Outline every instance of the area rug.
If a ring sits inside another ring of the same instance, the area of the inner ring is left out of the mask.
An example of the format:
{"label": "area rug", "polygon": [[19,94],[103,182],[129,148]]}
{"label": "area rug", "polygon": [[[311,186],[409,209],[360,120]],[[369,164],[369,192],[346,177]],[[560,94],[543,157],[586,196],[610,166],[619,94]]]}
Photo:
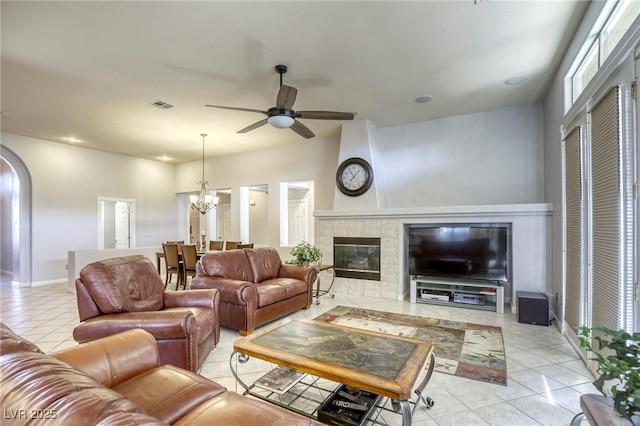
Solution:
{"label": "area rug", "polygon": [[462,377],[506,386],[507,376],[505,352],[501,327],[445,320],[379,311],[338,306],[319,316],[314,320],[423,340],[434,345],[434,352],[436,356],[436,371]]}

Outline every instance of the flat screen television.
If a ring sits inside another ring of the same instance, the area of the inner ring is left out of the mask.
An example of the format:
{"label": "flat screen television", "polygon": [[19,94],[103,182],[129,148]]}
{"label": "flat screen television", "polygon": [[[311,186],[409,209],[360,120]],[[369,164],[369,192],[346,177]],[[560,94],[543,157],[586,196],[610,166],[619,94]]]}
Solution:
{"label": "flat screen television", "polygon": [[408,228],[408,238],[409,242],[408,253],[409,275],[414,276],[427,276],[453,278],[460,278],[506,282],[508,278],[508,225],[463,225],[456,224],[447,226],[436,225],[413,226]]}

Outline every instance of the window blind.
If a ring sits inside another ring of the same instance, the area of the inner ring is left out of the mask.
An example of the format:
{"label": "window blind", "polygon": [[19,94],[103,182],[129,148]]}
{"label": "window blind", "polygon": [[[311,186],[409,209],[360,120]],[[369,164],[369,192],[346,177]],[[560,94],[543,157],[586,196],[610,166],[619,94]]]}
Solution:
{"label": "window blind", "polygon": [[566,239],[565,306],[565,321],[575,330],[584,323],[582,308],[585,304],[584,289],[584,213],[583,198],[584,190],[582,134],[582,130],[579,125],[565,138],[565,191]]}
{"label": "window blind", "polygon": [[622,254],[621,169],[620,106],[620,87],[615,85],[591,110],[591,160],[592,244],[591,252],[592,284],[592,318],[593,326],[604,326],[616,329],[621,326],[622,311],[619,302],[624,294],[621,268],[622,262]]}

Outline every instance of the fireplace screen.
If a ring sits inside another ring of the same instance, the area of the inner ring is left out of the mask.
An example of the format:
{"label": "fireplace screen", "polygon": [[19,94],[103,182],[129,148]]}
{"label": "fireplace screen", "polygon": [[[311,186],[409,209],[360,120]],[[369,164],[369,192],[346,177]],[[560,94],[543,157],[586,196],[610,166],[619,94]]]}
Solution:
{"label": "fireplace screen", "polygon": [[334,268],[336,277],[353,278],[380,281],[380,238],[360,238],[334,237]]}

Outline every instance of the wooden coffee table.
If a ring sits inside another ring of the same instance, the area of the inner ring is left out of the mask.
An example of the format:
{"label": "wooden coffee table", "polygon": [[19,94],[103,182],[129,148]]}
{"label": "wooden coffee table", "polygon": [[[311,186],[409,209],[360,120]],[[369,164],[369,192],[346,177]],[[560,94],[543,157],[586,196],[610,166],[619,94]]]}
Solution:
{"label": "wooden coffee table", "polygon": [[[412,420],[412,412],[409,401],[418,378],[430,359],[429,372],[416,391],[420,399],[424,400],[421,394],[431,375],[435,362],[432,345],[425,341],[390,335],[333,324],[303,319],[288,319],[248,336],[238,339],[234,344],[234,352],[231,356],[231,361],[237,356],[241,363],[246,362],[250,356],[338,383],[347,385],[390,398],[402,411],[403,425],[410,425]],[[250,394],[252,386],[245,385],[238,377],[231,362],[232,372],[242,387]]]}

